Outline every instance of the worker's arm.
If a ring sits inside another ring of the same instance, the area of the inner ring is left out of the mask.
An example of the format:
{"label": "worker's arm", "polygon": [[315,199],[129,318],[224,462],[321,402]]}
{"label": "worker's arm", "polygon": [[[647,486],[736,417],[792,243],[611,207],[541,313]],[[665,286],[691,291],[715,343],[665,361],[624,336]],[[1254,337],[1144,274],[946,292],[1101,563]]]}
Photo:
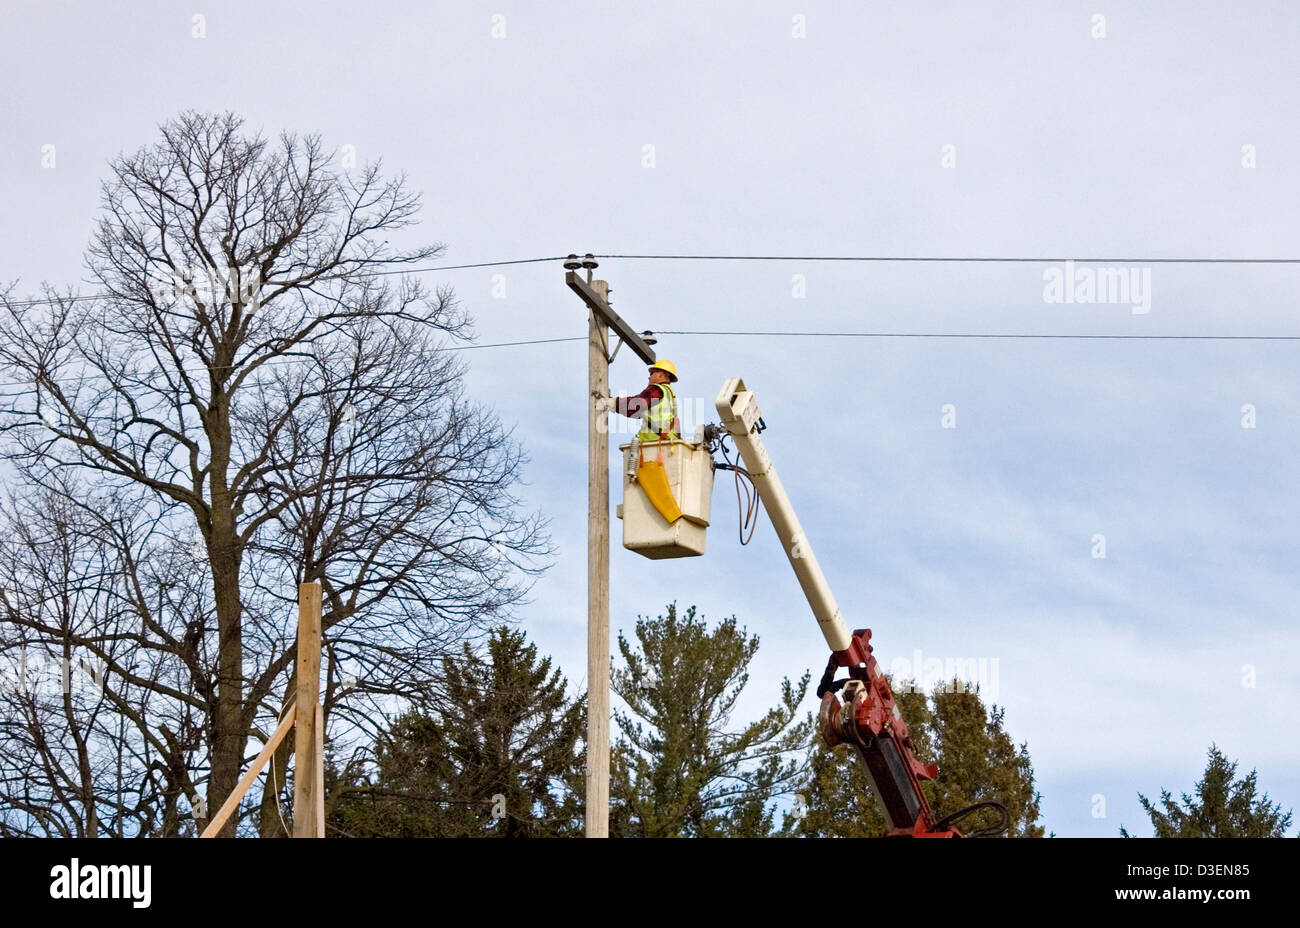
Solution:
{"label": "worker's arm", "polygon": [[662,392],[657,385],[650,384],[638,395],[630,397],[612,397],[614,404],[611,411],[630,418],[636,418],[642,416],[652,403],[656,401],[662,396]]}

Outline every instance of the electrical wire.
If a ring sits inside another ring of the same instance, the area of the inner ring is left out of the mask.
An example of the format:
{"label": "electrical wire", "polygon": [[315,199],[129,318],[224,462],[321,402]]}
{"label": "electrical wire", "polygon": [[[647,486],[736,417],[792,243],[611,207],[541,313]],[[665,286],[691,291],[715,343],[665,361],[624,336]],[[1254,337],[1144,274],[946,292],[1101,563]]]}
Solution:
{"label": "electrical wire", "polygon": [[385,276],[409,273],[426,273],[441,271],[528,264],[567,260],[567,256],[551,256],[534,258],[501,260],[457,265],[440,265],[431,267],[404,269],[398,268],[380,271],[360,272],[370,276]]}
{"label": "electrical wire", "polygon": [[589,336],[575,336],[573,337],[566,337],[505,342],[450,347],[443,350],[471,350],[485,348],[495,348],[577,341],[589,341]]}
{"label": "electrical wire", "polygon": [[[857,256],[792,255],[757,255],[604,254],[591,256],[598,259],[621,260],[835,262],[884,263],[1008,263],[1031,264],[1072,262],[1076,264],[1204,264],[1227,265],[1300,265],[1300,258],[1158,257],[1093,257],[965,256],[879,255]],[[437,265],[425,267],[402,267],[357,271],[352,277],[376,277],[543,263],[568,260],[571,256],[550,256],[520,259],[509,259],[452,265]],[[26,306],[110,298],[111,294],[88,294],[78,296],[30,299],[10,302],[10,306]]]}
{"label": "electrical wire", "polygon": [[[1298,341],[1300,335],[1197,335],[1032,333],[968,333],[804,331],[680,330],[661,330],[656,334],[695,337],[795,337],[852,338],[1107,340],[1226,341]],[[1277,264],[1300,264],[1300,258],[1060,258],[940,256],[814,256],[756,255],[595,255],[604,259],[655,260],[820,261],[879,262],[964,262],[1047,263],[1071,260],[1079,263]],[[421,273],[541,263],[568,260],[567,255],[423,267],[397,268],[356,272],[358,277]],[[574,336],[452,346],[441,350],[458,351],[586,341],[588,337]],[[7,302],[9,306],[26,306],[108,298],[109,294],[88,294],[68,297],[40,298]],[[24,382],[4,382],[0,387],[25,386]],[[293,363],[292,359],[266,362],[270,365]]]}
{"label": "electrical wire", "polygon": [[[546,257],[502,260],[454,265],[438,265],[427,267],[402,267],[386,269],[362,270],[347,276],[360,278],[388,276],[491,267],[519,265],[566,260],[566,256]],[[100,293],[63,297],[43,298],[9,301],[8,306],[27,306],[57,303],[69,303],[109,298],[113,295]],[[267,281],[266,286],[273,286],[275,281]]]}
{"label": "electrical wire", "polygon": [[604,254],[592,256],[601,259],[644,260],[781,261],[824,262],[927,263],[1061,263],[1068,261],[1078,264],[1104,263],[1113,264],[1206,264],[1287,265],[1300,264],[1300,258],[1235,258],[1213,257],[1093,257],[1081,258],[1067,257],[986,256],[822,256],[748,255],[621,255]]}
{"label": "electrical wire", "polygon": [[[747,545],[752,539],[758,520],[758,514],[761,509],[761,501],[758,496],[752,477],[747,471],[738,466],[733,469],[737,488],[740,545]],[[743,489],[746,501],[743,508],[741,505],[740,495]],[[745,535],[746,526],[749,530],[749,534]],[[743,483],[741,479],[743,473],[745,479]]]}
{"label": "electrical wire", "polygon": [[[587,336],[566,337],[545,339],[537,339],[444,347],[438,350],[445,351],[460,351],[490,348],[499,348],[578,341],[589,341]],[[297,359],[291,358],[265,362],[263,366],[277,366],[296,362]],[[29,386],[27,381],[20,382],[0,382],[0,387]]]}
{"label": "electrical wire", "polygon": [[[693,337],[777,337],[959,339],[1080,340],[1114,340],[1215,341],[1300,341],[1300,335],[1166,335],[1144,334],[1085,334],[975,333],[857,332],[809,331],[778,331],[660,330],[654,334]],[[461,351],[587,341],[589,336],[572,336],[443,347],[441,351]],[[295,362],[295,358],[265,362],[265,366],[276,366]],[[0,387],[28,386],[25,382],[0,382]]]}
{"label": "electrical wire", "polygon": [[[758,522],[758,516],[761,510],[761,500],[751,474],[738,462],[732,462],[726,446],[724,437],[717,445],[725,463],[717,467],[732,471],[735,478],[738,506],[738,529],[740,544],[745,547],[752,538]],[[748,535],[744,534],[747,527],[749,531]]]}
{"label": "electrical wire", "polygon": [[[283,816],[281,798],[276,780],[275,770],[276,764],[275,752],[273,752],[270,761],[270,773],[272,788],[272,793],[274,797],[277,813],[286,837],[292,837]],[[277,726],[283,723],[285,715],[289,712],[289,707],[287,706],[278,721]]]}
{"label": "electrical wire", "polygon": [[945,333],[799,331],[657,330],[656,335],[745,337],[753,336],[852,338],[1015,339],[1139,340],[1262,341],[1300,341],[1300,335],[1189,335],[1127,334],[1003,333]]}

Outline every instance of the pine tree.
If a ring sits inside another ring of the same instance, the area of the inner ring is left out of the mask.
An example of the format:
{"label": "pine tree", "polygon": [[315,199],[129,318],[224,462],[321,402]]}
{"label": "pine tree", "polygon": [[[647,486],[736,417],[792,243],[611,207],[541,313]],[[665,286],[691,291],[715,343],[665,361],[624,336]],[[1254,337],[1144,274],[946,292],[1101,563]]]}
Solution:
{"label": "pine tree", "polygon": [[[1005,836],[1042,837],[1045,830],[1038,823],[1041,796],[1034,789],[1033,770],[1026,743],[1017,748],[1004,728],[1004,710],[996,705],[986,710],[977,688],[968,687],[958,681],[937,685],[928,703],[924,692],[908,681],[891,682],[900,711],[912,737],[916,755],[924,763],[937,762],[941,774],[935,781],[922,781],[922,790],[938,818],[981,801],[994,801],[1006,806],[1011,821]],[[801,836],[844,837],[879,837],[887,830],[865,770],[849,745],[828,748],[818,736],[809,750],[809,775],[785,823],[784,833]],[[997,820],[991,813],[983,810],[957,826],[968,832]]]}
{"label": "pine tree", "polygon": [[774,800],[791,792],[802,776],[800,757],[790,755],[803,749],[812,733],[812,718],[796,721],[798,707],[811,679],[807,672],[795,686],[787,678],[782,684],[779,704],[755,721],[732,731],[728,730],[735,703],[748,681],[747,669],[760,641],[738,626],[734,616],[720,622],[712,632],[693,606],[680,616],[674,603],[667,606],[667,615],[652,619],[637,617],[635,646],[620,633],[617,644],[625,666],[612,674],[612,687],[629,709],[614,713],[620,733],[611,762],[611,835],[661,837],[760,837],[772,833]]}
{"label": "pine tree", "polygon": [[526,642],[526,633],[501,627],[490,636],[484,657],[465,644],[459,658],[443,660],[445,692],[434,709],[404,713],[376,744],[373,775],[338,786],[330,822],[338,832],[353,836],[430,837],[494,836],[525,837],[578,835],[582,830],[581,787],[584,767],[582,738],[585,727],[585,699],[567,697],[566,681],[549,657],[539,659],[537,646]]}
{"label": "pine tree", "polygon": [[[981,801],[997,801],[1008,809],[1010,824],[1004,835],[1010,837],[1044,837],[1044,828],[1038,824],[1041,795],[1035,790],[1032,764],[1026,743],[1016,746],[1004,727],[1005,709],[994,704],[987,711],[976,690],[953,681],[934,695],[933,738],[941,775],[931,785],[930,803],[942,816]],[[971,826],[980,821],[977,817],[967,820]]]}
{"label": "pine tree", "polygon": [[[1254,769],[1241,780],[1234,782],[1238,763],[1230,761],[1212,744],[1209,750],[1207,767],[1201,781],[1196,786],[1196,798],[1183,793],[1181,807],[1167,790],[1161,790],[1160,809],[1144,795],[1138,794],[1143,808],[1151,820],[1156,838],[1174,837],[1189,838],[1283,837],[1292,820],[1292,811],[1282,812],[1280,804],[1270,803],[1268,794],[1256,800],[1257,773]],[[1121,825],[1121,837],[1133,837]]]}

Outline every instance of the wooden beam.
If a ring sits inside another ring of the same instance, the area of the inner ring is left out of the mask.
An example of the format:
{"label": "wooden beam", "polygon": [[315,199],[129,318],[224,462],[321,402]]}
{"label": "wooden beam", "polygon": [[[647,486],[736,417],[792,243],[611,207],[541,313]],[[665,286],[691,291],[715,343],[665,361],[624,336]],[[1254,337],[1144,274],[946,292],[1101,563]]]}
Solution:
{"label": "wooden beam", "polygon": [[219,832],[253,783],[267,761],[271,757],[294,723],[296,716],[296,707],[290,706],[281,722],[235,789],[226,800],[200,836],[202,838],[212,838]]}
{"label": "wooden beam", "polygon": [[297,693],[298,721],[295,734],[294,838],[318,837],[322,829],[317,819],[318,802],[317,791],[323,760],[317,752],[319,740],[316,734],[320,685],[321,643],[321,585],[317,582],[300,584],[297,666]]}
{"label": "wooden beam", "polygon": [[[603,281],[594,281],[590,284],[574,271],[567,271],[565,278],[566,284],[581,297],[588,307],[606,325],[612,328],[620,339],[648,365],[656,362],[656,355],[652,348],[643,341],[638,333],[608,305],[608,284]],[[595,284],[602,284],[604,289],[598,290]]]}

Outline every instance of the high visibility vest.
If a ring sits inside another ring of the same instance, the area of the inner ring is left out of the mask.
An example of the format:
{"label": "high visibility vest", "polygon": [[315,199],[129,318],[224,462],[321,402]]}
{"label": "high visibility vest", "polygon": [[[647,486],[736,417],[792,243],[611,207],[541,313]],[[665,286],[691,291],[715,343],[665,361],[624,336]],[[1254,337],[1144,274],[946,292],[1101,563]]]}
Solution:
{"label": "high visibility vest", "polygon": [[643,427],[637,436],[639,442],[655,442],[662,438],[671,439],[680,437],[671,429],[677,418],[677,406],[675,396],[670,386],[665,383],[655,384],[662,391],[659,399],[653,402],[643,416]]}

